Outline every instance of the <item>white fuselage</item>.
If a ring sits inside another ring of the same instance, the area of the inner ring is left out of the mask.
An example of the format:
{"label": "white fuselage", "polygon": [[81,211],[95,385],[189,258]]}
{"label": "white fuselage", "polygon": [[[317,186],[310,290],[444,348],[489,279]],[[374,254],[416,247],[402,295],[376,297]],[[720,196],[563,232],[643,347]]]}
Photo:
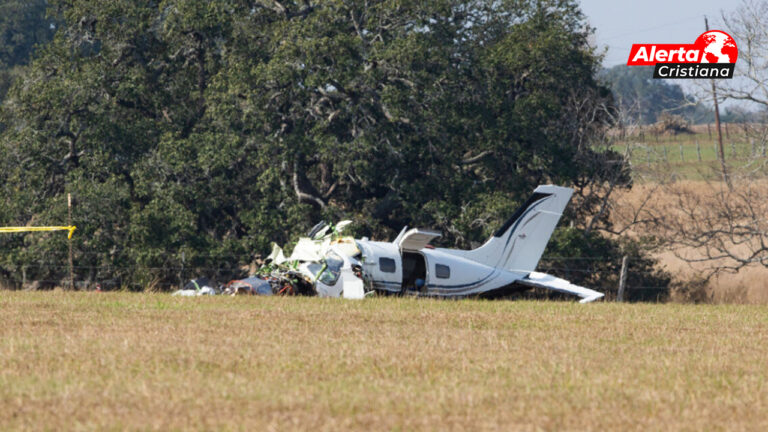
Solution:
{"label": "white fuselage", "polygon": [[418,251],[401,251],[395,243],[360,240],[356,242],[362,253],[362,263],[365,274],[370,278],[374,289],[385,292],[431,296],[464,296],[478,294],[503,288],[525,277],[525,273],[513,272],[479,263],[458,255],[451,250],[439,248],[424,248]]}
{"label": "white fuselage", "polygon": [[480,247],[470,250],[434,248],[429,243],[442,235],[436,231],[405,227],[392,242],[371,241],[367,239],[334,243],[329,241],[327,254],[321,259],[318,255],[323,248],[315,241],[308,239],[304,241],[305,247],[299,248],[304,255],[293,253],[298,261],[307,261],[300,269],[314,281],[318,296],[363,298],[370,289],[387,293],[439,297],[455,297],[476,295],[509,288],[514,282],[516,287],[534,287],[579,296],[582,302],[590,302],[602,298],[603,294],[556,277],[534,271],[573,192],[570,188],[548,185],[538,186],[526,202]]}

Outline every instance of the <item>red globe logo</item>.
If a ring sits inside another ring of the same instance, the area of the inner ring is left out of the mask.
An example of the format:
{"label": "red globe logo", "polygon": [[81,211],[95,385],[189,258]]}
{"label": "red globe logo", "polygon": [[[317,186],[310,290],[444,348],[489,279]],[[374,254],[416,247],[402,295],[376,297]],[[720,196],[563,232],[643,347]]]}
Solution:
{"label": "red globe logo", "polygon": [[719,30],[713,30],[704,33],[698,37],[694,44],[702,51],[702,57],[699,63],[735,63],[738,56],[738,50],[734,39],[728,34]]}

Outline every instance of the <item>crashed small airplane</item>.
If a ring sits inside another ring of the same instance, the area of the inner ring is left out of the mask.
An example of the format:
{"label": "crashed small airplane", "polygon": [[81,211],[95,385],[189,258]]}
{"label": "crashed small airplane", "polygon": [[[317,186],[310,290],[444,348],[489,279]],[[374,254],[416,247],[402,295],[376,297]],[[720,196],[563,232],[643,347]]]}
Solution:
{"label": "crashed small airplane", "polygon": [[300,239],[289,258],[276,244],[258,277],[237,282],[240,286],[248,280],[254,294],[307,294],[325,297],[362,298],[372,293],[411,295],[433,297],[460,297],[499,294],[518,291],[532,287],[579,296],[581,304],[601,299],[604,294],[534,270],[573,192],[571,188],[543,185],[536,188],[532,196],[481,246],[472,250],[463,250],[433,247],[430,242],[442,235],[436,231],[405,227],[392,242],[372,241],[366,238],[356,240],[350,237],[342,237],[338,234],[350,221],[344,221],[332,227],[320,223],[310,232],[309,237]]}

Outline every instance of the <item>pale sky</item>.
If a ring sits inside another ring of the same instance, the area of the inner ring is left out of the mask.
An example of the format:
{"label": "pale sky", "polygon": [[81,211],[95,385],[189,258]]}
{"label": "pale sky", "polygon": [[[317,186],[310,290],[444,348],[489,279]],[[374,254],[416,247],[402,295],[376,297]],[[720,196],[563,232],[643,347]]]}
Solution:
{"label": "pale sky", "polygon": [[692,43],[704,30],[704,15],[709,18],[710,29],[728,30],[721,27],[721,10],[734,11],[742,2],[738,0],[684,0],[680,1],[672,0],[663,1],[657,0],[632,1],[590,0],[580,0],[581,7],[591,26],[596,28],[595,35],[595,42],[600,49],[608,48],[603,64],[607,67],[626,62],[632,43]]}

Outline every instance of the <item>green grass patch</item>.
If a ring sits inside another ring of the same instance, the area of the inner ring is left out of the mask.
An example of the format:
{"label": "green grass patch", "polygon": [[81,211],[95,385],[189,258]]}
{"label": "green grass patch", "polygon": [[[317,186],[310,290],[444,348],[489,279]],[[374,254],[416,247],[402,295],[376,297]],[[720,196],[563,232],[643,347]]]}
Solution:
{"label": "green grass patch", "polygon": [[[706,133],[666,135],[656,136],[652,135],[634,136],[618,141],[613,147],[616,152],[625,153],[629,147],[630,158],[636,178],[640,180],[655,180],[672,175],[679,179],[696,180],[718,180],[721,176],[717,138]],[[743,134],[734,133],[724,138],[724,153],[728,170],[735,173],[748,173],[754,176],[765,176],[768,172],[766,165],[768,158],[766,154],[768,150],[761,144]]]}

